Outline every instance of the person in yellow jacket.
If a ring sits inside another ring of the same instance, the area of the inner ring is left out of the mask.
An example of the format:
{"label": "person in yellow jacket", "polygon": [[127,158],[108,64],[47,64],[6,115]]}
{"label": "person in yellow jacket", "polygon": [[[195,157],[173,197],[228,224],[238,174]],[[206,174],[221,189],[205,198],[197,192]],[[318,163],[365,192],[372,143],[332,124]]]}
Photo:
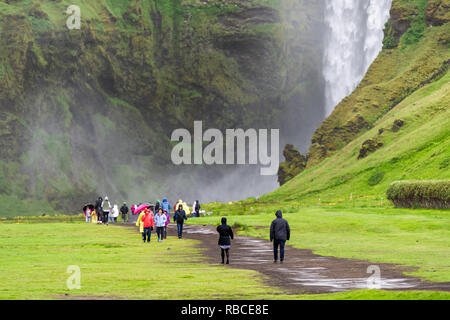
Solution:
{"label": "person in yellow jacket", "polygon": [[144,232],[144,228],[142,220],[142,216],[145,214],[145,210],[142,210],[137,220],[136,225],[137,226],[140,228],[140,231],[138,232],[142,233]]}
{"label": "person in yellow jacket", "polygon": [[191,212],[189,207],[187,206],[186,202],[185,202],[180,199],[176,204],[174,207],[174,211],[178,210],[179,205],[181,204],[187,216],[190,215]]}
{"label": "person in yellow jacket", "polygon": [[143,217],[148,210],[153,217],[153,211],[149,208],[147,208],[140,213],[136,223],[137,224],[135,225],[140,227],[140,233],[143,233],[144,231],[144,224],[142,220]]}
{"label": "person in yellow jacket", "polygon": [[150,243],[151,233],[153,229],[154,223],[154,215],[151,209],[147,208],[141,212],[138,218],[137,224],[135,225],[140,227],[140,231],[143,237],[144,244],[146,242],[146,238],[147,238],[147,242]]}
{"label": "person in yellow jacket", "polygon": [[94,209],[91,214],[91,223],[96,224],[97,224],[98,220],[97,214],[95,209]]}

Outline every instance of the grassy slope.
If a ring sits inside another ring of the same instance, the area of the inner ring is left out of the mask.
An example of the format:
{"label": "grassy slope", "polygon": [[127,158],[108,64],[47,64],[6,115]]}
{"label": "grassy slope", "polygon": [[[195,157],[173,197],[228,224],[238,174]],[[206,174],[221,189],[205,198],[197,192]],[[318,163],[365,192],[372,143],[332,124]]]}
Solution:
{"label": "grassy slope", "polygon": [[[347,145],[337,154],[326,160],[317,166],[305,171],[288,183],[272,193],[261,197],[260,201],[293,200],[303,203],[313,204],[327,202],[341,204],[351,204],[350,197],[360,203],[367,199],[369,205],[377,205],[380,199],[385,197],[385,192],[388,186],[392,181],[410,179],[450,179],[450,167],[447,162],[450,157],[450,95],[450,75],[448,71],[440,80],[428,85],[414,93],[376,123],[373,128]],[[367,139],[376,139],[385,145],[364,159],[357,159],[361,146]],[[370,186],[368,182],[370,177],[378,173],[384,174],[383,178],[376,186]],[[397,133],[390,130],[397,119],[405,120],[405,126]],[[379,129],[384,129],[384,133],[379,135]]]}
{"label": "grassy slope", "polygon": [[[450,27],[448,23],[444,26],[429,28],[421,40],[416,43],[392,50],[384,50],[371,67],[360,85],[350,97],[346,98],[326,122],[336,125],[341,128],[329,134],[328,140],[342,139],[341,131],[352,135],[351,129],[345,126],[345,121],[362,114],[371,125],[347,144],[342,145],[340,150],[314,166],[310,165],[308,169],[275,191],[260,198],[259,202],[293,201],[297,204],[308,205],[325,204],[350,206],[375,206],[386,205],[385,192],[391,181],[411,179],[450,179],[450,108],[450,77],[447,64],[440,68],[443,62],[450,60],[450,48],[448,44]],[[384,143],[383,147],[361,160],[357,160],[362,143],[370,139]],[[399,119],[406,122],[399,132],[392,132],[394,121]],[[383,177],[373,184],[368,181],[376,177]],[[414,87],[422,82],[420,90]],[[382,111],[383,107],[390,111]],[[434,74],[434,78],[429,77]]]}
{"label": "grassy slope", "polygon": [[[276,288],[270,288],[264,285],[261,278],[254,272],[207,264],[201,256],[197,242],[188,240],[181,241],[171,238],[162,244],[153,243],[149,246],[142,244],[137,233],[133,229],[70,223],[9,224],[1,223],[0,230],[2,264],[0,266],[0,299],[55,299],[64,298],[65,293],[75,296],[102,297],[113,299],[133,298],[138,299],[323,299],[448,299],[450,294],[439,292],[390,292],[374,290],[365,290],[323,295],[284,295]],[[66,281],[69,276],[66,272],[68,265],[78,265],[81,269],[81,289],[69,291],[66,287]]]}
{"label": "grassy slope", "polygon": [[[443,77],[415,92],[377,122],[373,128],[344,147],[341,151],[314,167],[306,170],[292,180],[273,192],[263,196],[257,200],[250,199],[235,203],[226,209],[221,204],[211,204],[207,208],[239,212],[248,212],[249,207],[274,203],[280,204],[286,202],[293,206],[318,205],[370,207],[391,206],[386,200],[385,192],[392,181],[410,179],[450,179],[450,110],[448,106],[450,102],[450,75],[448,71]],[[375,138],[385,145],[364,159],[358,160],[359,151],[363,142]],[[399,132],[390,131],[396,119],[401,119],[406,122]],[[380,174],[383,178],[375,185],[370,185],[369,180],[372,176]],[[383,134],[379,135],[379,129],[384,129]]]}

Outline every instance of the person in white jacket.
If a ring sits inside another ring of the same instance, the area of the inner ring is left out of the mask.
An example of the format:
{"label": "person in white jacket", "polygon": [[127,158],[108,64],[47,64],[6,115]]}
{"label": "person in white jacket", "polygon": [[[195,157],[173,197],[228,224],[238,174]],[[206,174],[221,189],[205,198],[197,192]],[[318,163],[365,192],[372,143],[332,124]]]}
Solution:
{"label": "person in white jacket", "polygon": [[154,221],[156,229],[157,237],[158,237],[157,241],[160,242],[160,241],[163,242],[164,228],[166,225],[167,218],[165,214],[163,214],[163,209],[160,207],[157,213],[154,217]]}
{"label": "person in white jacket", "polygon": [[101,206],[102,206],[103,215],[102,220],[104,225],[108,225],[109,222],[108,217],[112,209],[111,204],[107,196],[106,196],[103,201]]}
{"label": "person in white jacket", "polygon": [[117,223],[117,219],[119,215],[119,210],[117,204],[114,204],[113,208],[112,213],[113,222]]}

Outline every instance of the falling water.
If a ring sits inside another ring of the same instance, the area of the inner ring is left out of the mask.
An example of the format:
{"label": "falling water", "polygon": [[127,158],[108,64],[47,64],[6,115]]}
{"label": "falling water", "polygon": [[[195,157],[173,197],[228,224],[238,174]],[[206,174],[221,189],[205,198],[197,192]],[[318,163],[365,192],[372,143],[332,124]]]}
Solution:
{"label": "falling water", "polygon": [[326,0],[325,19],[327,30],[324,60],[324,76],[326,83],[325,93],[326,97],[326,116],[330,114],[338,103],[352,92],[363,78],[369,67],[382,49],[383,31],[384,26],[389,18],[392,0]]}

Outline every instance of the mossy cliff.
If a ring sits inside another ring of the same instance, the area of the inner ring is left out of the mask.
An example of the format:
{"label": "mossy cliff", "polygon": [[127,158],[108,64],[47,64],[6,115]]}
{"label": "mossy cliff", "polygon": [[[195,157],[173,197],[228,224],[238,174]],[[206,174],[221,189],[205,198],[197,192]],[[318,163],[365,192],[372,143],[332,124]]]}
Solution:
{"label": "mossy cliff", "polygon": [[[307,167],[278,189],[259,198],[257,202],[261,204],[290,205],[362,206],[367,207],[387,205],[386,190],[393,181],[404,180],[437,180],[450,178],[450,94],[450,75],[448,71],[450,59],[450,26],[448,14],[449,1],[410,1],[394,0],[392,4],[391,19],[386,25],[384,48],[354,92],[340,103],[329,117],[319,127],[312,138],[312,145],[307,155]],[[229,210],[237,209],[243,203],[247,206],[255,205],[251,199],[246,202],[238,203]],[[287,165],[283,163],[279,170],[284,170]]]}
{"label": "mossy cliff", "polygon": [[[206,126],[220,129],[242,127],[295,128],[294,122],[288,117],[295,108],[302,110],[304,123],[320,123],[321,113],[314,114],[315,100],[322,96],[320,90],[320,45],[314,41],[314,32],[321,27],[322,2],[301,0],[294,3],[278,0],[218,1],[214,0],[135,0],[67,1],[3,0],[0,4],[0,194],[4,211],[26,202],[41,201],[43,211],[52,209],[76,211],[81,203],[98,195],[107,193],[117,201],[150,198],[170,190],[170,175],[182,174],[182,169],[170,167],[171,133],[176,127],[192,130],[194,120],[203,120]],[[66,27],[67,9],[73,3],[81,8],[81,30],[70,30]],[[293,15],[293,9],[302,14]]]}
{"label": "mossy cliff", "polygon": [[362,81],[353,93],[342,101],[335,109],[333,113],[319,126],[312,139],[312,145],[308,153],[308,168],[313,167],[340,150],[349,143],[372,128],[376,122],[406,98],[425,85],[444,75],[448,70],[450,55],[450,49],[449,0],[424,1],[420,0],[412,1],[394,0],[392,5],[390,21],[386,24],[385,35],[385,47],[371,67]]}

